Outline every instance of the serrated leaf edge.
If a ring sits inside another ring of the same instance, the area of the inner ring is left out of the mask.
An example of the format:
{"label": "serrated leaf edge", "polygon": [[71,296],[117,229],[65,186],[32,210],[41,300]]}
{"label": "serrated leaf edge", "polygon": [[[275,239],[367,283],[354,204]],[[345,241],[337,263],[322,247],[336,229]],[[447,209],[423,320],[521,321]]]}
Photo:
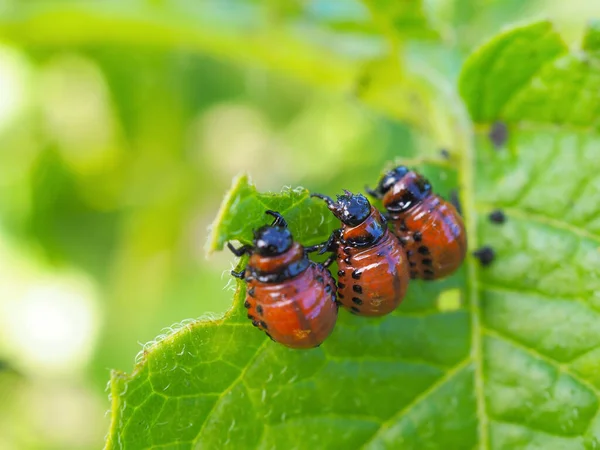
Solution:
{"label": "serrated leaf edge", "polygon": [[[121,397],[127,390],[127,383],[133,379],[141,371],[147,363],[147,357],[165,343],[173,340],[183,333],[192,332],[196,327],[218,326],[225,322],[234,316],[240,302],[244,288],[243,284],[240,280],[236,280],[237,285],[231,306],[227,311],[218,317],[214,314],[206,314],[197,319],[187,319],[166,329],[166,333],[160,335],[156,338],[143,346],[143,348],[136,357],[136,363],[132,372],[129,374],[116,370],[111,370],[111,378],[108,385],[111,404],[109,430],[106,437],[104,450],[110,450],[123,447],[120,445],[115,447],[114,435],[120,437],[117,428],[120,424]],[[237,270],[246,264],[246,258],[241,258],[238,265]],[[121,390],[123,382],[125,386],[125,391]]]}

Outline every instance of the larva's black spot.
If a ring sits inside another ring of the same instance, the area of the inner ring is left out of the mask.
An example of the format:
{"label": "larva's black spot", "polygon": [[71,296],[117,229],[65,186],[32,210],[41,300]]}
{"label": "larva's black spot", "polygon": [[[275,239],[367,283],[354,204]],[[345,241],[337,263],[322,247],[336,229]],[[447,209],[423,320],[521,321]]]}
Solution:
{"label": "larva's black spot", "polygon": [[356,307],[352,306],[354,307],[351,307],[351,311],[354,313],[360,313],[360,310]]}
{"label": "larva's black spot", "polygon": [[344,247],[343,250],[344,253],[348,255],[352,252],[351,251],[350,247]]}
{"label": "larva's black spot", "polygon": [[324,280],[323,276],[319,275],[318,274],[315,278],[318,283],[323,284]]}
{"label": "larva's black spot", "polygon": [[248,313],[247,318],[251,320],[255,320],[255,317],[253,315],[249,314]]}
{"label": "larva's black spot", "polygon": [[342,277],[345,276],[345,272],[344,270],[340,270],[337,272],[338,276]]}
{"label": "larva's black spot", "polygon": [[434,276],[434,272],[433,271],[429,269],[425,269],[423,272],[425,276]]}
{"label": "larva's black spot", "polygon": [[259,322],[255,320],[253,320],[252,323],[253,326],[257,327],[259,326]]}
{"label": "larva's black spot", "polygon": [[417,277],[418,275],[419,274],[415,271],[410,271],[410,278],[414,278],[413,279]]}
{"label": "larva's black spot", "polygon": [[332,292],[332,286],[329,284],[327,284],[324,289],[327,294],[328,292],[328,294]]}
{"label": "larva's black spot", "polygon": [[418,252],[423,255],[429,255],[430,253],[428,247],[424,246],[420,246],[418,249]]}
{"label": "larva's black spot", "polygon": [[248,290],[248,294],[250,297],[254,297],[255,295],[255,287],[253,287]]}
{"label": "larva's black spot", "polygon": [[490,265],[494,261],[495,257],[495,252],[490,246],[485,246],[473,252],[473,255],[480,261],[481,265],[485,267]]}
{"label": "larva's black spot", "polygon": [[339,300],[335,300],[335,302],[338,307],[342,305],[342,304]]}
{"label": "larva's black spot", "polygon": [[488,134],[490,140],[496,149],[499,149],[503,147],[508,139],[508,129],[505,123],[500,121],[496,121],[492,126]]}
{"label": "larva's black spot", "polygon": [[420,242],[422,240],[422,236],[421,232],[417,231],[416,230],[413,234],[413,238],[415,242]]}
{"label": "larva's black spot", "polygon": [[257,305],[256,310],[258,314],[263,315],[263,309],[261,305]]}
{"label": "larva's black spot", "polygon": [[423,265],[430,266],[432,265],[432,260],[428,258],[426,258],[421,261]]}
{"label": "larva's black spot", "polygon": [[271,340],[275,342],[275,341],[271,335],[267,332],[265,330],[265,333]]}
{"label": "larva's black spot", "polygon": [[244,303],[244,307],[247,309],[249,309],[251,306],[250,302],[247,299]]}
{"label": "larva's black spot", "polygon": [[344,283],[338,282],[338,287],[339,289],[343,289],[345,288],[345,284]]}
{"label": "larva's black spot", "polygon": [[353,285],[353,291],[360,294],[362,293],[362,287],[359,285]]}
{"label": "larva's black spot", "polygon": [[352,278],[357,279],[357,280],[361,278],[362,272],[358,270],[354,270],[352,274]]}
{"label": "larva's black spot", "polygon": [[340,292],[337,293],[337,294],[339,298],[343,299],[344,297],[344,295]]}
{"label": "larva's black spot", "polygon": [[352,258],[348,257],[343,260],[345,264],[346,263],[348,265],[352,264],[351,263],[351,259]]}
{"label": "larva's black spot", "polygon": [[493,223],[501,224],[505,223],[506,219],[506,217],[503,211],[498,209],[493,211],[489,214],[489,220]]}
{"label": "larva's black spot", "polygon": [[357,297],[353,297],[352,299],[353,303],[357,304],[358,305],[362,305],[363,303],[361,299]]}
{"label": "larva's black spot", "polygon": [[267,329],[268,329],[267,323],[264,321],[260,321],[260,324],[262,328],[266,330]]}

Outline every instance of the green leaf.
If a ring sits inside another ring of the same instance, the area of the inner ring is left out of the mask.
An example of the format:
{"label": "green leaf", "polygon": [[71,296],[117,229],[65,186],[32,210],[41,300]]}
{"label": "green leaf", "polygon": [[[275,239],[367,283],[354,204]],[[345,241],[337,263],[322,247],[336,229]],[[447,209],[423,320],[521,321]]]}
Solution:
{"label": "green leaf", "polygon": [[[531,80],[540,70],[557,56],[565,53],[566,47],[558,35],[554,32],[551,24],[547,22],[542,22],[510,33],[510,39],[503,35],[499,36],[479,49],[466,63],[460,79],[460,90],[474,121],[479,122],[489,121],[503,117],[505,108],[524,86],[528,85]],[[532,40],[536,41],[535,46],[530,45]]]}
{"label": "green leaf", "polygon": [[[447,370],[466,358],[468,351],[468,318],[459,289],[464,283],[462,273],[436,284],[413,284],[402,312],[380,320],[366,320],[342,312],[335,331],[322,347],[307,351],[290,350],[272,342],[250,325],[243,304],[245,294],[244,285],[238,285],[232,309],[221,319],[187,323],[146,347],[132,376],[114,372],[110,386],[112,401],[112,423],[106,448],[140,448],[163,445],[175,448],[289,448],[330,447],[366,442],[384,423],[417,398],[418,393],[437,380],[441,380]],[[249,241],[252,229],[269,221],[264,209],[277,209],[288,219],[295,237],[301,242],[325,240],[335,225],[323,203],[309,198],[305,189],[286,190],[279,195],[258,193],[245,176],[240,176],[234,183],[213,226],[210,248],[220,248],[228,240]],[[445,194],[457,184],[456,171],[444,162],[422,165],[423,170]],[[469,384],[469,370],[464,362],[458,375],[465,385]],[[439,431],[451,441],[456,431],[444,428]],[[297,442],[295,428],[307,437],[304,442]],[[392,394],[395,402],[387,401]],[[434,336],[429,329],[438,330]]]}
{"label": "green leaf", "polygon": [[[471,270],[470,296],[474,309],[473,334],[480,443],[488,448],[596,448],[600,443],[599,397],[600,393],[600,219],[597,199],[600,192],[600,165],[597,121],[600,98],[600,63],[591,53],[569,52],[550,23],[542,22],[517,28],[500,35],[477,51],[466,64],[460,80],[460,89],[475,125],[473,188],[465,191],[465,206],[470,212],[471,245],[490,245],[496,252],[496,260],[490,269]],[[501,207],[508,218],[502,227],[487,220],[488,212]],[[498,128],[497,121],[504,122],[507,130],[506,141],[489,135]]]}
{"label": "green leaf", "polygon": [[[189,322],[146,347],[132,375],[114,372],[111,380],[112,420],[106,448],[273,448],[534,449],[595,449],[600,445],[600,214],[598,202],[600,191],[600,139],[595,114],[600,96],[600,63],[592,53],[570,52],[548,23],[537,23],[505,32],[473,54],[465,64],[459,88],[473,121],[474,134],[466,136],[460,160],[422,162],[417,166],[443,195],[460,186],[471,249],[487,244],[496,250],[496,260],[484,269],[470,256],[456,275],[438,282],[412,282],[406,299],[396,312],[379,320],[353,316],[342,310],[334,333],[321,347],[307,351],[286,350],[255,330],[244,315],[244,287],[240,282],[231,310],[221,319]],[[324,240],[333,225],[320,223],[326,213],[299,189],[276,194],[259,194],[244,176],[235,181],[214,225],[210,249],[218,249],[228,240],[249,241],[251,229],[268,221],[263,215],[265,207],[282,208],[300,242]],[[487,214],[500,207],[508,217],[504,224],[491,223]],[[503,121],[507,129],[506,143],[499,132],[498,121]]]}
{"label": "green leaf", "polygon": [[207,250],[209,254],[216,250],[222,250],[226,241],[237,240],[245,244],[252,243],[253,231],[261,224],[272,223],[273,217],[264,215],[266,210],[274,210],[283,214],[289,223],[290,230],[295,237],[305,237],[304,245],[313,245],[327,238],[329,233],[334,227],[335,219],[322,201],[310,197],[309,191],[303,188],[284,188],[281,193],[261,193],[250,183],[247,175],[241,175],[233,180],[233,185],[224,199],[215,221],[211,227],[211,231],[207,244]]}

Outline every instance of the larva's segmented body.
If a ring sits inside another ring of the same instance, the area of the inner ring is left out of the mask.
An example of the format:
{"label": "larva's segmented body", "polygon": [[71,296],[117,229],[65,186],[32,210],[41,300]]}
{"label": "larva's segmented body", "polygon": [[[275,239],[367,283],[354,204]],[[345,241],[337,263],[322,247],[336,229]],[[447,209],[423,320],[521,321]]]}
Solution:
{"label": "larva's segmented body", "polygon": [[326,196],[314,194],[326,201],[330,209],[342,222],[342,227],[334,233],[324,248],[335,251],[338,268],[338,298],[342,305],[354,314],[366,316],[381,316],[389,313],[396,309],[404,297],[410,280],[407,256],[400,242],[388,229],[385,220],[377,210],[371,206],[366,198],[360,194],[354,195],[348,192],[335,202]]}
{"label": "larva's segmented body", "polygon": [[[296,242],[289,251],[275,259],[253,254],[245,273],[247,288],[245,306],[248,310],[248,318],[260,329],[264,331],[274,340],[286,346],[294,348],[310,348],[320,345],[332,332],[337,318],[336,285],[329,271],[321,265],[308,260],[301,245]],[[297,273],[289,273],[290,264],[302,269]],[[287,267],[288,273],[284,273]],[[279,280],[277,274],[281,275]]]}
{"label": "larva's segmented body", "polygon": [[271,339],[288,347],[301,349],[319,346],[332,332],[337,319],[338,305],[336,300],[337,290],[335,282],[328,269],[309,260],[306,249],[300,244],[294,241],[285,221],[281,215],[273,211],[266,212],[276,217],[272,225],[262,227],[256,231],[252,246],[246,245],[238,249],[228,244],[231,251],[238,256],[248,253],[250,257],[247,267],[241,272],[231,273],[246,282],[246,297],[244,305],[248,312],[248,317],[256,327],[265,332]]}
{"label": "larva's segmented body", "polygon": [[428,280],[443,278],[455,272],[464,260],[467,250],[467,241],[465,228],[462,219],[455,206],[433,193],[429,181],[419,174],[400,165],[383,176],[376,190],[369,190],[370,194],[381,199],[386,210],[392,231],[401,241],[406,251],[409,261],[411,278],[420,278]]}

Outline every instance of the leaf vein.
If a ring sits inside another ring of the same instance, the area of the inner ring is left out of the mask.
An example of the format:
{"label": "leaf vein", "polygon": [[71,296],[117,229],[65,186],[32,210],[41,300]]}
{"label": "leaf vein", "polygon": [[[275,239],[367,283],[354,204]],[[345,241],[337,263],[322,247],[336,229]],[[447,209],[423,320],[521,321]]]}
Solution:
{"label": "leaf vein", "polygon": [[375,432],[371,438],[363,444],[362,449],[365,449],[367,445],[375,441],[379,435],[389,428],[400,418],[409,412],[414,407],[419,404],[432,394],[438,389],[453,378],[458,373],[470,364],[471,362],[470,358],[466,358],[451,369],[446,372],[447,373],[439,378],[417,396],[407,405],[387,420],[381,423],[381,426]]}
{"label": "leaf vein", "polygon": [[192,442],[195,445],[201,436],[204,429],[209,421],[210,416],[214,411],[219,403],[220,400],[232,390],[239,381],[243,379],[243,377],[247,371],[252,365],[257,356],[258,356],[269,340],[266,337],[261,344],[257,348],[255,352],[252,356],[248,361],[248,363],[236,378],[230,383],[229,387],[224,390],[219,396],[211,408],[206,415],[206,417],[198,433]]}
{"label": "leaf vein", "polygon": [[557,370],[558,372],[569,376],[582,385],[589,389],[600,401],[600,390],[589,381],[572,372],[568,365],[559,362],[545,355],[510,336],[500,330],[484,327],[483,332],[490,337],[502,340],[519,349],[531,356],[545,362]]}

